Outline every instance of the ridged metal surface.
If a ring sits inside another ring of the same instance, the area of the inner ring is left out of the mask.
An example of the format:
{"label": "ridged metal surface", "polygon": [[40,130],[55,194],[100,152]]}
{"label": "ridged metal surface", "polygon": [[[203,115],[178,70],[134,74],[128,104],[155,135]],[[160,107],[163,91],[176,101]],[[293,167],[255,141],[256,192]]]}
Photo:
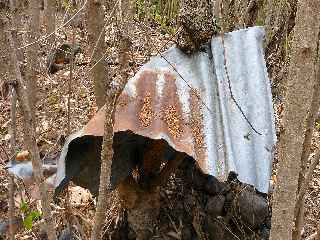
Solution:
{"label": "ridged metal surface", "polygon": [[[221,37],[213,38],[211,42],[211,48],[207,47],[202,51],[191,56],[187,56],[174,47],[164,53],[151,59],[127,84],[125,90],[120,97],[115,114],[115,131],[131,130],[135,133],[154,139],[164,139],[178,151],[183,151],[195,158],[204,171],[217,177],[221,180],[225,180],[230,170],[239,173],[239,180],[255,186],[260,192],[268,192],[274,146],[276,142],[275,130],[270,83],[268,77],[264,57],[263,46],[264,31],[262,27],[254,27],[225,34],[223,46]],[[84,127],[84,134],[103,135],[104,115],[103,109]],[[228,78],[226,74],[225,63],[227,67]],[[239,105],[245,116],[240,112]]]}

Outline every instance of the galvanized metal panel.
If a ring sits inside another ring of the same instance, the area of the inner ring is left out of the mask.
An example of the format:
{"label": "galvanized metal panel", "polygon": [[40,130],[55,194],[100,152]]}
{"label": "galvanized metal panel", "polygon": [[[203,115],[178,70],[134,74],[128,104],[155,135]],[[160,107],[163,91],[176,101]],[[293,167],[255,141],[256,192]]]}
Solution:
{"label": "galvanized metal panel", "polygon": [[[177,150],[185,152],[194,157],[205,172],[215,175],[221,180],[225,180],[229,171],[237,172],[241,181],[254,185],[260,191],[267,192],[269,184],[274,145],[276,141],[270,84],[267,74],[262,44],[264,35],[263,27],[254,27],[225,34],[224,39],[224,48],[220,37],[212,39],[210,48],[189,57],[176,48],[171,48],[161,56],[153,57],[151,61],[143,66],[134,78],[130,79],[116,109],[115,120],[115,131],[131,130],[138,134],[156,139],[164,139]],[[236,102],[238,103],[250,122],[261,135],[255,133],[237,107]],[[225,54],[230,84],[234,98],[232,98],[224,65],[225,60],[223,50],[225,48]]]}
{"label": "galvanized metal panel", "polygon": [[[196,160],[204,172],[214,175],[221,180],[225,180],[230,171],[238,172],[240,181],[254,185],[260,192],[268,192],[274,146],[276,142],[270,83],[267,74],[262,44],[264,36],[264,31],[262,27],[255,27],[224,34],[224,48],[220,37],[213,38],[209,46],[202,51],[189,56],[174,47],[165,52],[162,56],[156,56],[143,66],[135,76],[129,80],[118,102],[115,113],[115,121],[114,132],[130,130],[137,134],[156,139],[164,139],[174,148],[178,151],[186,152]],[[102,108],[89,122],[80,133],[69,138],[68,142],[79,135],[89,135],[102,136],[104,131],[104,109]],[[60,156],[56,185],[64,178],[64,169],[65,153]],[[261,135],[257,134],[249,125],[235,103],[240,106],[248,120]],[[225,68],[225,61],[229,78],[227,78]],[[64,146],[64,151],[68,151],[68,146]]]}

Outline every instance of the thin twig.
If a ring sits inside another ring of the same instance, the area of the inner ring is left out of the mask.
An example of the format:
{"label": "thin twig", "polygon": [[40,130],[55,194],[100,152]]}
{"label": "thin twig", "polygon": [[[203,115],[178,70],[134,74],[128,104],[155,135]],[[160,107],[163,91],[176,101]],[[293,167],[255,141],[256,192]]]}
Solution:
{"label": "thin twig", "polygon": [[[117,6],[119,1],[120,0],[118,0],[117,4],[116,2],[115,4],[112,10],[112,11],[108,17],[107,20],[104,25],[101,31],[100,31],[98,39],[97,39],[93,49],[92,54],[91,53],[89,60],[90,58],[90,63],[94,55],[100,40],[104,32],[104,30],[110,23],[110,21],[114,15],[116,8],[117,10]],[[103,59],[101,59],[96,63],[95,62],[94,66],[99,62]]]}
{"label": "thin twig", "polygon": [[211,114],[214,115],[213,111],[212,111],[202,99],[194,88],[189,84],[187,80],[186,81],[184,77],[183,79],[183,77],[178,71],[173,64],[166,59],[163,54],[159,53],[162,58],[168,63],[179,76],[187,85],[192,91],[201,103],[203,105],[204,105]]}
{"label": "thin twig", "polygon": [[[73,56],[71,56],[70,63],[70,72],[68,84],[68,90],[67,107],[67,135],[70,135],[71,133],[71,107],[70,100],[72,92],[73,73],[74,67],[74,60]],[[74,46],[75,39],[75,35],[74,30],[73,28],[72,43]]]}
{"label": "thin twig", "polygon": [[158,55],[160,55],[173,69],[178,75],[186,84],[193,92],[198,99],[207,109],[212,115],[214,114],[212,110],[207,106],[205,102],[204,102],[196,91],[189,83],[179,72],[176,68],[161,52],[162,51],[164,47],[166,47],[168,43],[172,41],[175,36],[179,34],[182,29],[182,27],[180,27],[159,49],[155,49]]}
{"label": "thin twig", "polygon": [[66,22],[56,29],[55,30],[55,31],[49,34],[45,35],[44,36],[39,38],[39,39],[35,41],[18,48],[16,49],[19,50],[20,50],[28,47],[32,45],[42,41],[50,37],[54,34],[56,33],[64,27],[68,25],[84,8],[85,7],[88,0],[85,1],[85,2],[77,12]]}
{"label": "thin twig", "polygon": [[[195,95],[201,103],[201,104],[205,106],[209,112],[213,115],[214,114],[213,112],[206,104],[201,98],[197,92],[192,87],[188,82],[179,72],[171,62],[161,53],[162,49],[166,47],[169,42],[172,41],[175,36],[180,32],[182,28],[181,27],[169,38],[159,49],[155,49],[157,53],[158,54],[168,63],[179,76],[187,85],[195,94]],[[88,70],[89,72],[102,60],[106,57],[106,54],[105,54]]]}
{"label": "thin twig", "polygon": [[[70,63],[70,72],[68,84],[68,90],[67,109],[67,135],[70,135],[71,133],[71,104],[72,86],[73,80],[74,62],[74,58],[75,57],[71,56]],[[67,225],[68,228],[70,232],[72,231],[71,226],[71,216],[72,214],[70,206],[70,198],[69,185],[68,183],[65,189],[66,193],[65,200],[65,214]],[[75,43],[75,33],[73,28],[72,30],[72,43],[73,47]]]}
{"label": "thin twig", "polygon": [[[243,117],[246,121],[252,130],[259,135],[261,135],[263,134],[258,131],[256,129],[253,125],[249,120],[246,115],[243,111],[241,107],[235,98],[235,97],[232,90],[231,83],[228,70],[227,68],[227,64],[226,51],[224,39],[224,32],[223,23],[221,26],[221,39],[223,51],[224,61],[224,68],[228,83],[228,86],[231,98],[233,102],[234,102],[238,109],[241,113]],[[223,7],[223,1],[221,1],[220,8],[220,14],[222,17]]]}
{"label": "thin twig", "polygon": [[[11,154],[13,157],[16,151],[16,109],[17,97],[14,88],[12,88],[12,93],[10,110],[11,120],[11,129],[10,127],[11,132],[11,136],[10,140],[11,146]],[[15,185],[14,178],[11,174],[9,177],[10,178],[9,185],[9,221],[10,239],[13,240],[15,239],[14,224],[13,226],[14,220],[14,216],[15,206],[14,201]]]}
{"label": "thin twig", "polygon": [[[67,4],[67,8],[64,15],[62,19],[62,23],[64,22],[66,18],[70,8],[70,1],[72,0],[68,0]],[[53,43],[51,44],[49,54],[51,54],[51,53],[55,47],[56,42],[56,38],[55,36]],[[48,65],[47,63],[46,69],[46,72],[48,73],[49,71],[50,65],[53,63],[54,59],[54,58],[48,60],[50,61]],[[47,75],[47,77],[48,75],[50,79],[50,76],[47,73]],[[54,34],[56,31],[55,29]]]}

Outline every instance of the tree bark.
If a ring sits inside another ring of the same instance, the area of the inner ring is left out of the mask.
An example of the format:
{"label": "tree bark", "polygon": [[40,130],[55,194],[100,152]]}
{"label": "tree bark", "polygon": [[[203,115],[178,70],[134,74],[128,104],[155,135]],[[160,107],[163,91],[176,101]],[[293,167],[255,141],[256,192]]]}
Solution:
{"label": "tree bark", "polygon": [[[16,153],[16,113],[17,97],[16,93],[14,89],[10,89],[12,90],[11,102],[10,109],[10,116],[11,120],[10,129],[11,138],[10,139],[11,156],[14,156]],[[15,189],[15,185],[14,176],[8,176],[10,177],[9,182],[9,213],[10,233],[10,240],[14,240],[15,239],[15,235],[13,223],[15,215],[15,203],[14,199]],[[8,68],[8,72],[10,71]]]}
{"label": "tree bark", "polygon": [[[27,75],[26,73],[27,79],[27,84],[28,96],[30,100],[30,108],[33,120],[36,120],[35,116],[36,106],[37,80],[37,76],[39,69],[38,52],[39,46],[38,48],[38,43],[30,45],[27,51]],[[36,0],[30,0],[29,7],[30,24],[29,35],[29,44],[39,39],[40,35],[40,1]]]}
{"label": "tree bark", "polygon": [[[110,193],[108,190],[110,182],[112,158],[113,158],[113,127],[114,123],[113,114],[116,99],[114,89],[111,89],[111,77],[108,78],[104,59],[95,66],[92,73],[92,77],[94,82],[94,87],[97,106],[100,108],[105,104],[105,118],[104,133],[101,157],[101,166],[100,179],[99,194],[97,203],[93,229],[92,228],[91,240],[101,239],[101,234],[106,216],[106,210]],[[105,33],[101,1],[91,1],[88,6],[88,13],[87,11],[88,20],[89,40],[91,44],[92,54],[91,60],[94,64],[104,55],[104,39]],[[93,14],[99,16],[95,19],[91,18]],[[98,18],[103,19],[98,22]]]}
{"label": "tree bark", "polygon": [[114,121],[113,116],[115,97],[109,89],[108,94],[107,103],[105,107],[105,117],[104,134],[102,150],[101,157],[101,165],[100,180],[99,193],[94,222],[93,230],[92,231],[91,240],[101,239],[101,234],[103,226],[105,221],[108,195],[108,190],[110,182],[111,170],[111,166],[113,154],[113,146],[112,148],[113,140],[113,127]]}
{"label": "tree bark", "polygon": [[289,71],[284,117],[284,126],[286,126],[280,145],[280,156],[277,175],[278,183],[274,192],[273,210],[271,236],[271,240],[285,239],[291,240],[294,220],[294,211],[298,182],[298,178],[301,165],[302,148],[304,140],[305,126],[305,119],[311,104],[311,98],[315,81],[314,76],[314,56],[316,48],[317,38],[315,27],[319,25],[318,11],[320,4],[320,0],[301,0],[298,4],[295,29],[293,39],[292,56]]}
{"label": "tree bark", "polygon": [[[8,47],[6,35],[5,31],[6,27],[6,16],[9,11],[9,5],[4,4],[3,6],[0,6],[0,63],[1,61],[0,68],[0,87],[1,87],[0,91],[1,91],[3,96],[2,96],[4,99],[8,89],[8,86],[5,86],[9,79],[9,73],[8,69],[10,69],[9,62],[10,64],[8,53],[7,47]],[[4,90],[6,91],[4,93],[3,89]]]}
{"label": "tree bark", "polygon": [[[6,25],[7,23],[6,16],[8,12],[12,12],[12,7],[9,11],[9,5],[4,4],[3,8],[0,9],[0,54],[1,58],[0,71],[0,78],[3,82],[2,83],[7,90],[11,90],[9,78],[10,79],[12,78],[10,70],[10,64],[8,50],[8,43],[5,31],[6,31]],[[9,209],[9,240],[15,240],[14,221],[15,207],[14,202],[14,198],[15,186],[14,177],[11,175],[9,175]],[[9,131],[11,136],[10,141],[10,150],[11,148],[10,154],[12,157],[15,153],[16,143],[16,96],[15,91],[12,91],[11,99],[10,112],[10,118],[11,122]],[[6,93],[2,93],[5,95],[2,97],[7,98]],[[14,31],[15,36],[17,31]]]}
{"label": "tree bark", "polygon": [[[21,35],[19,37],[18,32],[19,30],[23,30],[22,17],[24,14],[25,8],[22,0],[10,0],[10,7],[12,15],[12,21],[15,23],[12,25],[16,26],[16,28],[15,30],[14,28],[12,33],[15,35],[15,39],[18,41],[14,44],[16,44],[16,46],[20,46],[20,45],[23,41],[23,39]],[[21,51],[17,52],[18,61],[23,61],[24,58],[23,51]]]}
{"label": "tree bark", "polygon": [[318,220],[317,230],[317,234],[315,240],[320,240],[320,220]]}
{"label": "tree bark", "polygon": [[[305,176],[306,174],[306,165],[310,155],[312,138],[316,119],[320,105],[320,84],[319,49],[320,31],[318,31],[317,54],[315,62],[316,74],[316,79],[312,101],[307,121],[307,125],[303,147],[302,155],[301,160],[301,170],[299,175],[298,188],[299,196],[302,192],[302,186],[307,180]],[[304,197],[305,193],[303,193],[303,198],[300,199],[298,198],[295,208],[295,217],[296,219],[295,224],[295,228],[293,232],[293,240],[301,240],[301,233],[303,228],[304,222],[304,204],[305,206]]]}
{"label": "tree bark", "polygon": [[33,117],[31,111],[28,95],[21,74],[17,60],[16,49],[14,45],[14,41],[11,33],[7,34],[10,46],[11,60],[14,70],[16,77],[16,81],[13,85],[17,94],[18,100],[21,108],[24,121],[24,136],[27,147],[31,153],[32,165],[34,172],[36,183],[39,187],[41,198],[42,207],[43,215],[45,221],[47,234],[49,240],[56,240],[55,225],[51,213],[48,196],[47,190],[47,186],[44,180],[43,173],[42,165],[38,149],[36,142],[35,125]]}
{"label": "tree bark", "polygon": [[[55,31],[55,24],[56,4],[56,0],[45,0],[45,15],[46,33],[49,34]],[[48,38],[48,44],[49,48],[54,48],[55,42],[55,34],[54,34]]]}
{"label": "tree bark", "polygon": [[105,50],[105,43],[104,36],[105,38],[104,19],[104,12],[102,6],[102,0],[88,1],[87,12],[87,17],[89,38],[90,48],[92,52],[91,61],[94,66],[91,72],[91,77],[94,83],[94,89],[96,101],[98,108],[101,108],[105,103],[106,98],[105,87],[107,75],[106,66],[104,58]]}

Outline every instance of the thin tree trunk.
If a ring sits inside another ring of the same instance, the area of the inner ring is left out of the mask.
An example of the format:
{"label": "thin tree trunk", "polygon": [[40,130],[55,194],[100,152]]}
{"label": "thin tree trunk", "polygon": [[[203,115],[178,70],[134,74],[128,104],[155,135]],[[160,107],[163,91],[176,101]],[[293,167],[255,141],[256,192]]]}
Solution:
{"label": "thin tree trunk", "polygon": [[[0,4],[0,63],[1,61],[0,68],[0,87],[6,87],[6,93],[8,89],[7,86],[2,85],[2,84],[6,84],[10,78],[8,69],[10,69],[9,63],[9,59],[7,47],[8,47],[6,35],[5,31],[6,27],[7,15],[9,12],[9,6],[4,3],[2,7]],[[0,91],[3,90],[5,89],[0,89]],[[7,96],[2,96],[5,97]]]}
{"label": "thin tree trunk", "polygon": [[[298,188],[299,195],[301,191],[301,185],[306,181],[305,177],[306,173],[306,166],[310,153],[311,149],[311,145],[314,128],[316,119],[320,105],[320,78],[319,55],[319,43],[320,31],[318,31],[318,37],[317,54],[315,62],[316,69],[317,67],[316,74],[316,82],[314,88],[313,98],[312,102],[307,121],[307,127],[304,141],[303,146],[303,150],[301,160],[301,171],[299,175]],[[301,240],[301,233],[303,228],[304,222],[304,212],[305,202],[303,197],[302,199],[297,201],[295,208],[295,218],[296,218],[294,231],[293,232],[293,240]]]}
{"label": "thin tree trunk", "polygon": [[[89,36],[90,48],[92,52],[91,61],[93,65],[96,64],[91,72],[91,77],[94,83],[94,89],[96,101],[98,108],[101,108],[105,103],[106,98],[105,87],[107,75],[106,66],[104,58],[105,50],[105,43],[104,36],[105,38],[104,19],[104,13],[102,5],[102,0],[96,0],[92,1],[89,1],[87,8],[87,14],[88,30]],[[98,63],[96,62],[101,61]]]}
{"label": "thin tree trunk", "polygon": [[[46,33],[49,34],[55,31],[55,24],[56,18],[55,19],[56,10],[56,0],[45,0],[45,19],[46,29]],[[55,34],[53,34],[48,40],[48,44],[49,48],[53,48],[55,43]]]}
{"label": "thin tree trunk", "polygon": [[[105,116],[105,124],[104,135],[103,148],[101,156],[101,165],[100,182],[98,202],[96,211],[94,228],[91,237],[92,240],[101,238],[101,232],[103,225],[105,221],[106,213],[106,209],[110,192],[108,195],[108,188],[110,183],[111,169],[112,160],[113,154],[113,150],[112,146],[113,142],[113,125],[114,123],[113,114],[118,95],[119,96],[128,80],[128,54],[130,46],[130,42],[128,41],[127,37],[122,36],[118,41],[119,55],[119,60],[121,76],[122,81],[119,83],[119,87],[116,89],[111,87],[110,83],[112,79],[108,79],[106,86],[106,90],[107,96],[106,95]],[[126,9],[120,9],[120,15],[124,14],[125,12],[128,13],[130,9],[128,1],[124,1],[124,4],[120,5]],[[122,23],[121,26],[118,30],[119,30],[123,33],[128,30],[124,28]],[[123,20],[122,16],[119,17]],[[130,17],[127,14],[126,17]]]}
{"label": "thin tree trunk", "polygon": [[[17,98],[16,93],[14,89],[12,89],[11,103],[10,110],[11,124],[10,128],[11,138],[10,137],[11,157],[12,155],[13,157],[16,152],[16,106]],[[14,200],[15,186],[14,177],[10,175],[9,188],[9,213],[10,233],[10,240],[14,240],[15,239],[15,235],[13,223],[14,218],[15,214],[15,204]],[[8,68],[8,72],[10,71]]]}
{"label": "thin tree trunk", "polygon": [[43,173],[42,165],[37,145],[36,143],[35,124],[31,111],[28,94],[24,86],[25,86],[24,82],[22,78],[21,74],[17,60],[16,50],[16,46],[14,46],[14,42],[12,34],[8,32],[7,36],[9,41],[10,47],[11,60],[16,78],[16,81],[13,85],[17,94],[17,95],[24,120],[24,136],[27,147],[31,154],[32,166],[34,171],[34,175],[36,183],[39,187],[41,199],[43,216],[45,221],[46,226],[46,230],[49,240],[56,240],[55,226],[51,212],[49,201],[48,197],[47,186],[44,180]]}
{"label": "thin tree trunk", "polygon": [[[115,97],[111,95],[106,99],[107,102],[105,108],[105,117],[104,134],[102,150],[101,157],[101,166],[100,179],[99,194],[98,199],[94,221],[94,225],[91,237],[91,240],[96,240],[101,239],[101,234],[103,226],[105,221],[107,205],[108,191],[109,186],[110,182],[111,170],[111,166],[113,154],[113,146],[112,148],[113,140],[113,128],[114,120],[112,115],[114,110],[115,104],[114,105]],[[108,95],[112,92],[109,90]]]}
{"label": "thin tree trunk", "polygon": [[[39,69],[38,52],[39,46],[38,48],[39,43],[35,43],[28,47],[27,52],[27,84],[28,96],[30,100],[30,108],[33,120],[36,120],[35,116],[36,106],[37,81],[37,76]],[[30,0],[29,7],[30,24],[29,35],[29,44],[39,39],[40,33],[40,0]]]}
{"label": "thin tree trunk", "polygon": [[298,2],[295,31],[294,31],[292,60],[290,64],[284,115],[284,125],[286,128],[280,146],[280,156],[277,175],[278,183],[274,192],[273,210],[271,235],[270,239],[275,240],[284,239],[291,240],[294,220],[294,215],[295,201],[296,197],[302,152],[302,148],[304,140],[305,122],[306,116],[311,104],[311,98],[315,81],[314,76],[314,56],[316,48],[317,38],[317,33],[314,28],[319,24],[318,13],[320,2],[319,0],[303,0]]}
{"label": "thin tree trunk", "polygon": [[[21,27],[22,25],[22,17],[24,9],[23,4],[20,2],[19,4],[19,0],[10,0],[10,7],[12,15],[12,21],[15,23],[12,25],[16,26],[16,29],[13,29],[13,33],[15,36],[16,41],[17,39],[16,46],[20,46],[20,44],[22,41],[22,36],[19,37],[18,32],[18,31],[22,29]],[[23,61],[23,51],[20,51],[16,53],[19,61]]]}
{"label": "thin tree trunk", "polygon": [[315,240],[320,240],[320,220],[318,220],[317,230],[317,234]]}
{"label": "thin tree trunk", "polygon": [[[110,83],[111,83],[112,78],[107,76],[107,73],[104,59],[95,66],[92,73],[92,77],[94,81],[94,87],[97,106],[100,108],[105,104],[105,118],[104,133],[101,157],[101,163],[100,180],[99,193],[94,221],[94,224],[91,236],[91,240],[101,239],[101,235],[106,216],[106,210],[110,193],[108,190],[110,184],[111,168],[113,153],[113,127],[114,123],[113,114],[116,99],[114,89],[111,89]],[[91,44],[92,54],[91,62],[92,61],[94,65],[103,56],[105,48],[104,47],[104,39],[105,33],[101,1],[93,1],[89,3],[87,12],[89,33],[89,40]],[[96,16],[94,20],[92,16],[94,14]],[[100,22],[97,21],[99,17]]]}

